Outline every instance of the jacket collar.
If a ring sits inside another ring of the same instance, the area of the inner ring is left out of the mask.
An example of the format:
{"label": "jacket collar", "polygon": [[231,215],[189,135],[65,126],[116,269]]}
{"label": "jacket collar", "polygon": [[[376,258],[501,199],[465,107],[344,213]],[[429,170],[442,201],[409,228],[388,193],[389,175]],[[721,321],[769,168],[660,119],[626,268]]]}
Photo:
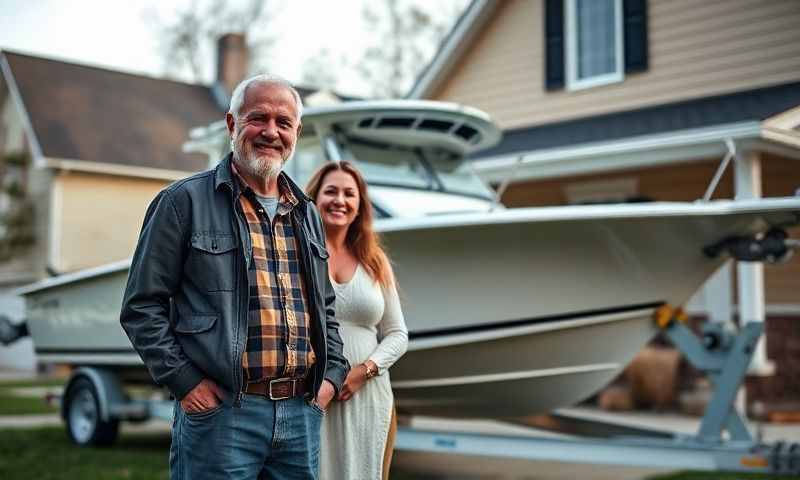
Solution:
{"label": "jacket collar", "polygon": [[[228,153],[219,163],[215,169],[215,181],[214,186],[216,190],[225,185],[233,192],[235,196],[238,195],[240,189],[231,169],[232,153]],[[302,206],[313,201],[306,194],[304,190],[295,183],[287,173],[281,171],[280,175],[284,178],[286,184]]]}

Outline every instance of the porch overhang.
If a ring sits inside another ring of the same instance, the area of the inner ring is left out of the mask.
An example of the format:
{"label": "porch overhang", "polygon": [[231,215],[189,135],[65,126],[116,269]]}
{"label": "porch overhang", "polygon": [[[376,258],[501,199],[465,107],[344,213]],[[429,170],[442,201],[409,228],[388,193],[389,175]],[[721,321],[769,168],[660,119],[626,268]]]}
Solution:
{"label": "porch overhang", "polygon": [[474,160],[474,168],[484,181],[498,183],[509,180],[513,183],[524,181],[547,179],[568,176],[700,161],[722,157],[728,152],[727,141],[733,141],[738,151],[763,151],[800,159],[800,136],[797,131],[780,128],[765,121],[746,121],[727,124],[626,138],[603,142],[595,142],[563,147],[514,152]]}

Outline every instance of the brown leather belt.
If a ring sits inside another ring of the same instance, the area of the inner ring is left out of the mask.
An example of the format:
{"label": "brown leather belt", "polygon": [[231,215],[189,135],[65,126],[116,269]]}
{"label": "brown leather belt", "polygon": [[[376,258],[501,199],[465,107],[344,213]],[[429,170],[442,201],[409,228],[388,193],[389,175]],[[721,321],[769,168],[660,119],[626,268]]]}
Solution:
{"label": "brown leather belt", "polygon": [[310,390],[307,386],[307,379],[303,377],[295,378],[282,378],[262,381],[244,384],[243,392],[250,394],[254,394],[264,396],[273,400],[282,400],[304,395]]}

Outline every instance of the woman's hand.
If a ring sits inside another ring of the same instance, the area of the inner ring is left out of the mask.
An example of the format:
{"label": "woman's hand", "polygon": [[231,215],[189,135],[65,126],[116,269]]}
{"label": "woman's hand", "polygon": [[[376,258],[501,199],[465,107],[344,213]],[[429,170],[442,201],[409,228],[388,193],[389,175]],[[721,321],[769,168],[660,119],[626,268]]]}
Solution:
{"label": "woman's hand", "polygon": [[[351,369],[348,374],[344,382],[337,398],[341,401],[347,401],[359,390],[363,387],[368,379],[367,374],[368,368],[366,364],[362,363]],[[366,361],[371,363],[370,367],[373,371],[377,371],[377,366],[370,360]]]}

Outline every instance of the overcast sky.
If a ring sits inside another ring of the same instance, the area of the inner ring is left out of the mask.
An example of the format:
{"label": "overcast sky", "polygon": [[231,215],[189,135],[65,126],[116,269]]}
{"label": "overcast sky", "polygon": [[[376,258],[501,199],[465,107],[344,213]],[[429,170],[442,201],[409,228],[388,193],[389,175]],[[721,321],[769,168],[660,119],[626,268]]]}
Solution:
{"label": "overcast sky", "polygon": [[[190,4],[192,0],[0,0],[0,48],[153,76],[164,76],[164,67],[153,18],[169,21],[174,18],[177,10]],[[281,3],[279,22],[276,26],[278,42],[272,52],[270,63],[274,71],[293,81],[300,80],[303,61],[325,47],[336,57],[346,55],[354,58],[370,37],[360,17],[364,0],[294,0]],[[339,88],[345,93],[365,94],[366,86],[355,73],[339,72],[344,79]],[[445,3],[458,6],[466,4],[466,0],[438,0],[436,11],[452,12],[454,7],[444,8]]]}

